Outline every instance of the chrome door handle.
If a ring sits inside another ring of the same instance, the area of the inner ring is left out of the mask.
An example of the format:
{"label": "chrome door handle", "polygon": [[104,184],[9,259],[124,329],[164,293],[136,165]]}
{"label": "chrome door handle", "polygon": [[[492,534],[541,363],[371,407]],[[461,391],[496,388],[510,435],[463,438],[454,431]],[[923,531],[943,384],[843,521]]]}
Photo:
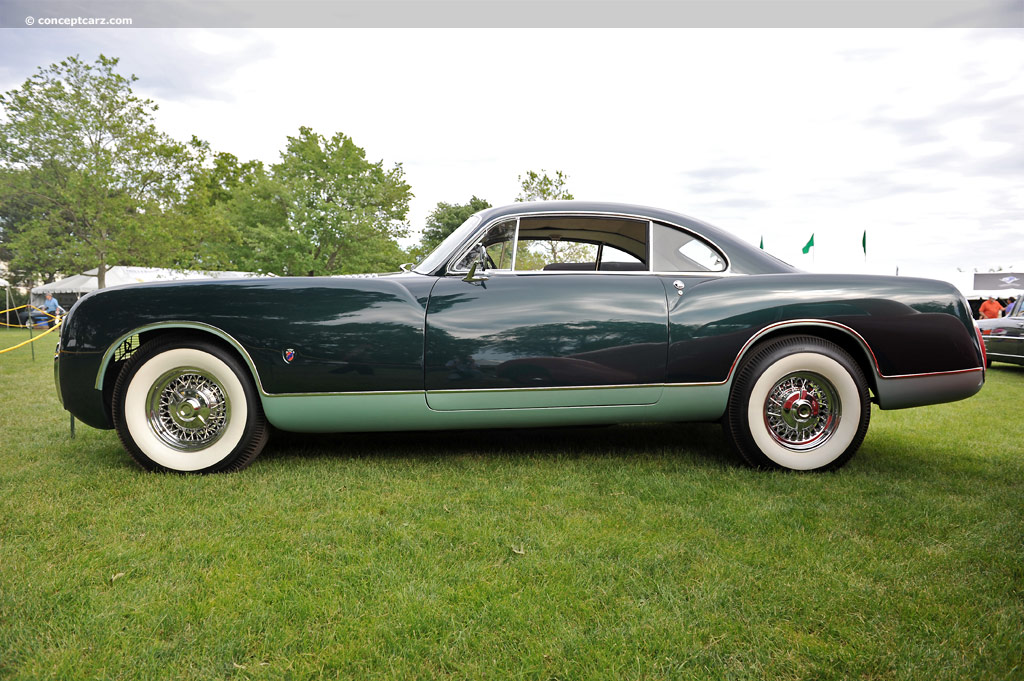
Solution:
{"label": "chrome door handle", "polygon": [[684,282],[680,280],[674,280],[673,285],[677,291],[677,293],[680,297],[683,293],[685,286]]}

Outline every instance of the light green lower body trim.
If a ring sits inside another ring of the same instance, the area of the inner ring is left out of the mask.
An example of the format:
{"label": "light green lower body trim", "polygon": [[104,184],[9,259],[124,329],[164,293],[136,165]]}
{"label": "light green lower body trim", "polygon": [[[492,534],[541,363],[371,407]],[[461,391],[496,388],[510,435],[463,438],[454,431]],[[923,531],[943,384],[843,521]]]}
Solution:
{"label": "light green lower body trim", "polygon": [[[717,385],[651,386],[645,389],[662,391],[660,400],[653,404],[606,404],[614,391],[623,390],[623,399],[635,399],[634,388],[557,391],[575,395],[578,405],[587,405],[587,393],[601,392],[602,406],[581,406],[521,407],[515,391],[504,392],[506,406],[501,408],[469,409],[442,411],[430,409],[424,392],[285,396],[261,396],[264,410],[270,423],[281,430],[297,432],[357,432],[563,426],[650,422],[695,421],[715,421],[724,414],[730,388],[729,383]],[[522,397],[533,402],[536,394]]]}
{"label": "light green lower body trim", "polygon": [[663,392],[663,385],[646,386],[573,388],[547,389],[508,389],[453,391],[430,391],[425,395],[429,409],[444,411],[567,407],[614,406],[631,405],[652,405],[657,403]]}

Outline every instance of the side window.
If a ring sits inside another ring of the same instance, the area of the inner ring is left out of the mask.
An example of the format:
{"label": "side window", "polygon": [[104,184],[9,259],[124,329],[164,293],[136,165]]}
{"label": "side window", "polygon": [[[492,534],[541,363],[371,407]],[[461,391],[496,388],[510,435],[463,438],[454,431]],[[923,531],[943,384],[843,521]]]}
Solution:
{"label": "side window", "polygon": [[587,216],[531,216],[520,219],[515,271],[647,271],[647,222],[633,219]]}
{"label": "side window", "polygon": [[460,259],[451,269],[459,272],[468,271],[475,262],[479,268],[497,270],[504,269],[509,271],[512,267],[512,259],[516,228],[516,220],[513,219],[497,223],[490,227],[481,239],[476,242]]}
{"label": "side window", "polygon": [[575,241],[547,239],[521,239],[518,246],[516,271],[555,270],[596,270],[599,247],[595,244]]}
{"label": "side window", "polygon": [[706,242],[684,231],[659,223],[653,223],[653,267],[654,271],[675,272],[720,272],[726,270],[726,260],[719,252]]}

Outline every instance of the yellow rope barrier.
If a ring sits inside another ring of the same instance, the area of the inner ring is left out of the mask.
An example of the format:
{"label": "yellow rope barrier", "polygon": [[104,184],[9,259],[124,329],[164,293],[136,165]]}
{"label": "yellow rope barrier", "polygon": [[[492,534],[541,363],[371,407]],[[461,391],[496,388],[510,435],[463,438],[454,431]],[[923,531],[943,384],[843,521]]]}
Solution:
{"label": "yellow rope barrier", "polygon": [[[27,304],[4,310],[0,310],[0,315],[11,311],[15,311],[26,308],[30,308],[52,319],[57,319],[56,316],[49,313],[42,309],[30,304]],[[11,328],[22,328],[23,324],[11,325],[0,321],[0,326]]]}
{"label": "yellow rope barrier", "polygon": [[60,327],[59,321],[57,324],[35,337],[6,349],[0,350],[0,354],[12,351],[36,341]]}
{"label": "yellow rope barrier", "polygon": [[[19,310],[27,307],[27,305],[23,305],[7,309],[0,312],[2,314],[10,312]],[[23,324],[11,325],[4,322],[0,322],[0,326],[11,328],[23,328]]]}

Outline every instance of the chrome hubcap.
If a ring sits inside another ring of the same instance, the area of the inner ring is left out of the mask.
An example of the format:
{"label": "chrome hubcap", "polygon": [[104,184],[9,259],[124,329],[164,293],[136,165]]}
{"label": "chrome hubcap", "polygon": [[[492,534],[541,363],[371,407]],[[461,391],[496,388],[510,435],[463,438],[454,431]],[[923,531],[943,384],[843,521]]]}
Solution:
{"label": "chrome hubcap", "polygon": [[838,428],[841,414],[841,406],[836,388],[826,379],[818,374],[807,372],[797,372],[780,379],[769,392],[764,404],[764,419],[769,432],[776,442],[789,449],[797,451],[809,450],[824,444]]}
{"label": "chrome hubcap", "polygon": [[214,443],[224,433],[230,413],[230,406],[225,391],[212,375],[196,368],[178,368],[164,374],[151,386],[147,400],[147,418],[150,427],[160,440],[172,448],[183,451],[193,451],[205,448]]}

